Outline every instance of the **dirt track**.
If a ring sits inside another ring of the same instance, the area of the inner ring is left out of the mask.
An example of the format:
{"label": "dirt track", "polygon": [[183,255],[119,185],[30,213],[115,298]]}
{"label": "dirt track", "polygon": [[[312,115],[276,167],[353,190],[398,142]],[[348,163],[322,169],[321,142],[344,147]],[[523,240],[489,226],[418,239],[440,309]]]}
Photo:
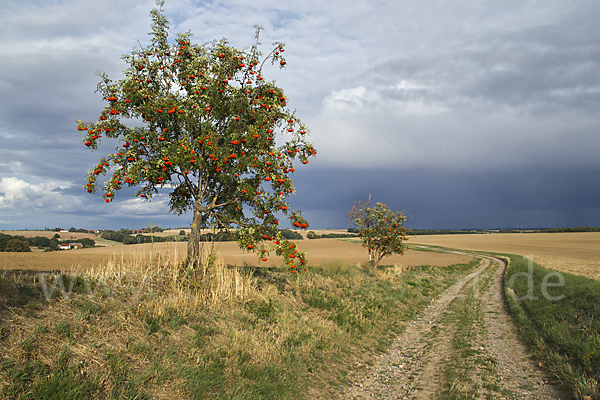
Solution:
{"label": "dirt track", "polygon": [[352,386],[346,387],[340,397],[350,399],[435,399],[458,398],[515,399],[565,399],[554,387],[550,386],[535,362],[526,356],[526,349],[518,342],[514,328],[504,308],[502,282],[505,266],[503,260],[485,258],[481,267],[461,280],[442,294],[415,320],[409,324],[387,353],[378,357],[372,366],[358,365],[358,372],[351,378]]}

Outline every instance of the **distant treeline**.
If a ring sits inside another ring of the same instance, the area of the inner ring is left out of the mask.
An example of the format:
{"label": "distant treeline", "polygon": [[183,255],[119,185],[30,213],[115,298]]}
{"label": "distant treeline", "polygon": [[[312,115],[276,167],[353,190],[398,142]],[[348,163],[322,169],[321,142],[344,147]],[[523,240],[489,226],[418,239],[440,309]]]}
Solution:
{"label": "distant treeline", "polygon": [[[179,235],[160,236],[144,235],[141,234],[133,235],[133,231],[126,229],[122,229],[118,231],[110,230],[102,231],[101,238],[104,239],[120,242],[127,245],[132,244],[152,243],[161,242],[174,242],[189,241],[189,235],[184,235],[183,229]],[[201,234],[199,240],[202,242],[218,242],[233,241],[231,235],[225,232],[209,233]],[[280,231],[284,238],[294,240],[301,240],[304,238],[300,233],[285,229]]]}
{"label": "distant treeline", "polygon": [[533,232],[548,233],[573,232],[598,232],[600,228],[594,227],[572,227],[568,228],[553,228],[531,229],[502,229],[494,230],[472,229],[453,230],[447,229],[412,229],[409,233],[412,235],[433,235],[456,234],[475,234],[498,233],[535,233]]}
{"label": "distant treeline", "polygon": [[309,231],[307,234],[307,238],[310,239],[331,238],[341,238],[358,237],[359,235],[355,233],[341,234],[343,233],[327,233],[319,235],[317,234],[313,231]]}
{"label": "distant treeline", "polygon": [[38,236],[27,238],[23,236],[19,235],[14,236],[0,233],[0,251],[11,252],[27,252],[31,251],[31,247],[35,247],[49,251],[58,250],[58,245],[62,243],[81,243],[84,248],[89,247],[95,247],[95,241],[89,238],[62,240],[61,241],[57,233],[53,238],[41,237]]}
{"label": "distant treeline", "polygon": [[411,235],[435,235],[458,234],[477,234],[488,233],[491,231],[485,230],[461,229],[462,230],[439,229],[413,229],[408,232]]}
{"label": "distant treeline", "polygon": [[497,232],[504,233],[554,233],[577,232],[599,232],[599,228],[595,227],[585,227],[580,227],[558,228],[552,228],[530,229],[502,229]]}
{"label": "distant treeline", "polygon": [[[120,242],[126,245],[133,244],[164,242],[187,241],[189,237],[180,235],[160,236],[146,235],[138,234],[134,236],[132,230],[126,229],[120,229],[119,231],[107,230],[102,231],[101,236],[102,239],[110,240]],[[160,232],[163,230],[161,229],[152,228],[154,232]]]}
{"label": "distant treeline", "polygon": [[554,228],[544,229],[541,231],[550,233],[571,232],[598,232],[600,228],[594,227],[585,227],[581,226],[583,227],[560,228]]}
{"label": "distant treeline", "polygon": [[[67,230],[70,232],[88,233],[91,231],[86,229],[72,227]],[[48,231],[59,232],[64,229],[60,228],[51,228],[45,227],[45,229],[43,230]]]}
{"label": "distant treeline", "polygon": [[[212,242],[212,241],[216,242],[233,241],[231,235],[225,232],[219,232],[214,234],[212,233],[207,233],[200,235],[200,241],[205,242]],[[283,237],[289,240],[302,240],[303,236],[299,233],[288,229],[285,229],[280,231]]]}

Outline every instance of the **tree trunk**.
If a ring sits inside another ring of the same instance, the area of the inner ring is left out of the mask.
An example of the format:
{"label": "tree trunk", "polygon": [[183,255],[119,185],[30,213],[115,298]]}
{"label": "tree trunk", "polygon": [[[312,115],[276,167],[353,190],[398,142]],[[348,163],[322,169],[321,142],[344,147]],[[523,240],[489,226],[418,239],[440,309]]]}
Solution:
{"label": "tree trunk", "polygon": [[187,254],[188,262],[198,262],[201,255],[200,252],[200,247],[199,243],[201,232],[201,227],[202,213],[198,211],[193,210],[194,215],[192,224],[191,231],[188,243]]}

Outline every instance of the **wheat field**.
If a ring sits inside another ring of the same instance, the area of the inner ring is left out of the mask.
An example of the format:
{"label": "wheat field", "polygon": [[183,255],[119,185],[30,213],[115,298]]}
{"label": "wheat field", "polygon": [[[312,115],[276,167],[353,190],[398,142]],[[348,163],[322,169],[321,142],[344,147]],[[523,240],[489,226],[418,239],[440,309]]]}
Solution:
{"label": "wheat field", "polygon": [[573,232],[571,233],[532,233],[482,234],[434,235],[425,235],[411,238],[410,242],[428,245],[433,245],[461,249],[517,254],[528,257],[532,257],[534,261],[545,267],[555,270],[600,280],[600,232]]}

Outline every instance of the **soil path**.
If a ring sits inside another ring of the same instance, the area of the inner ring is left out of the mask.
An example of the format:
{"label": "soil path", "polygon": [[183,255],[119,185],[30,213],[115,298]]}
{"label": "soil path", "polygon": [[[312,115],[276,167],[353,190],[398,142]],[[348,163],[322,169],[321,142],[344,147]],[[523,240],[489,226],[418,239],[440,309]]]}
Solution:
{"label": "soil path", "polygon": [[476,271],[464,277],[441,295],[417,318],[409,323],[402,335],[397,338],[387,353],[378,356],[372,365],[357,365],[356,373],[350,377],[352,386],[346,388],[340,398],[354,399],[567,399],[565,395],[549,384],[536,363],[527,357],[525,348],[517,339],[515,329],[504,307],[503,294],[503,279],[506,263],[500,259],[481,256],[482,264]]}

